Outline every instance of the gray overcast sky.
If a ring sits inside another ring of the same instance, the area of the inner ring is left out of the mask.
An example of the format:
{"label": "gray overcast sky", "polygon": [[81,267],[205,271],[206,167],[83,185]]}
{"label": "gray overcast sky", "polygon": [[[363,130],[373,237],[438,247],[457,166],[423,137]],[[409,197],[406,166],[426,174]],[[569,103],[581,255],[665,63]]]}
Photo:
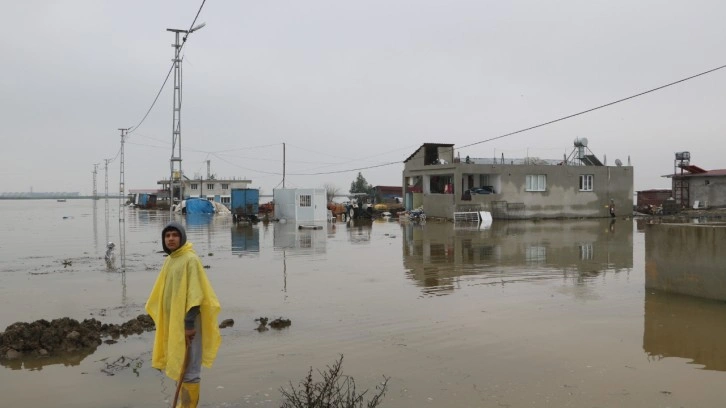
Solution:
{"label": "gray overcast sky", "polygon": [[[206,172],[206,159],[217,177],[245,177],[267,194],[282,181],[282,142],[287,143],[287,187],[319,187],[328,182],[346,192],[358,171],[311,176],[293,174],[340,171],[392,162],[400,163],[361,171],[372,185],[401,185],[402,161],[424,142],[470,144],[581,111],[726,64],[724,51],[726,1],[588,1],[384,0],[348,1],[283,1],[207,1],[199,17],[207,26],[190,36],[185,48],[182,130],[183,168],[187,176]],[[3,2],[0,32],[0,141],[0,191],[92,191],[92,165],[99,162],[98,191],[104,192],[103,160],[116,157],[120,146],[120,127],[136,126],[147,111],[171,64],[173,35],[166,28],[188,29],[202,0],[148,1],[26,1]],[[726,69],[620,104],[525,133],[457,150],[462,157],[524,157],[559,158],[571,151],[575,137],[588,137],[590,150],[611,164],[618,158],[635,166],[635,190],[670,187],[662,176],[673,171],[674,151],[691,151],[692,163],[707,169],[726,168],[723,139]],[[128,139],[125,151],[126,189],[155,188],[157,179],[168,178],[171,149],[172,100],[171,79],[149,117]],[[118,191],[119,158],[109,165],[109,191]]]}

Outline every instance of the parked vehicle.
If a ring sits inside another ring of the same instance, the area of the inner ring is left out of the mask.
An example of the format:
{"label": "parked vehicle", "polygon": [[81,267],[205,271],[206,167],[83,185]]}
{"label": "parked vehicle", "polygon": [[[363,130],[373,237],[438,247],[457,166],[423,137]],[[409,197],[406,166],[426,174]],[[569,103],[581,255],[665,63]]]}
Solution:
{"label": "parked vehicle", "polygon": [[259,189],[237,189],[233,188],[231,191],[231,211],[235,222],[242,220],[247,220],[253,222],[259,221],[258,215],[259,211]]}
{"label": "parked vehicle", "polygon": [[480,187],[475,187],[468,190],[469,194],[473,195],[478,194],[495,194],[494,188],[491,186],[482,186]]}
{"label": "parked vehicle", "polygon": [[414,221],[425,221],[426,219],[426,215],[421,207],[413,210],[412,209],[409,213],[409,220]]}

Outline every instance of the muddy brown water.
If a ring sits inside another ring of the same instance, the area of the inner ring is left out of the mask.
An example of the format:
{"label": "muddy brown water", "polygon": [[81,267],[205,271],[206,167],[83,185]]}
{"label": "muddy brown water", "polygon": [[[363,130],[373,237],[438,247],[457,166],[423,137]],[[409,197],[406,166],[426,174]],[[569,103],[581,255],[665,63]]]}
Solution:
{"label": "muddy brown water", "polygon": [[[390,379],[384,407],[718,407],[726,398],[726,354],[722,345],[726,330],[726,304],[644,290],[644,235],[631,220],[598,220],[495,222],[489,230],[431,222],[423,225],[385,221],[349,224],[339,223],[320,230],[297,230],[291,223],[236,227],[227,216],[182,219],[223,305],[220,319],[233,318],[236,325],[222,330],[223,343],[214,367],[203,371],[201,405],[205,407],[279,407],[280,387],[302,379],[310,367],[322,369],[344,354],[343,371],[354,377],[359,388],[374,388],[385,374]],[[79,200],[0,201],[0,330],[13,323],[67,317],[120,324],[140,314],[162,261],[159,232],[170,216],[165,212],[127,210],[124,229],[126,244],[120,249],[118,202]],[[154,332],[120,338],[117,344],[100,344],[95,350],[37,359],[0,361],[0,394],[3,407],[165,407],[173,397],[174,383],[149,366]],[[281,330],[257,331],[256,317],[287,317],[293,324]],[[107,240],[117,243],[115,266],[109,269],[103,258]]]}

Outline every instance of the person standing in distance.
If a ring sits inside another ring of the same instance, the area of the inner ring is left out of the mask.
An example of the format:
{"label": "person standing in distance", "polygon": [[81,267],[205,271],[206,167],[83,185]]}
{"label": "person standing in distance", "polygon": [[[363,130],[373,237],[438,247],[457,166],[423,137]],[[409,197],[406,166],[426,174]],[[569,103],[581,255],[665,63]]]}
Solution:
{"label": "person standing in distance", "polygon": [[168,377],[176,381],[182,381],[178,407],[193,408],[198,405],[202,365],[209,368],[216,357],[221,341],[217,318],[221,308],[215,293],[206,275],[203,265],[187,239],[184,227],[176,222],[169,222],[162,231],[162,248],[168,255],[164,262],[145,307],[147,312],[155,322],[156,330],[152,358],[152,366],[165,372]]}

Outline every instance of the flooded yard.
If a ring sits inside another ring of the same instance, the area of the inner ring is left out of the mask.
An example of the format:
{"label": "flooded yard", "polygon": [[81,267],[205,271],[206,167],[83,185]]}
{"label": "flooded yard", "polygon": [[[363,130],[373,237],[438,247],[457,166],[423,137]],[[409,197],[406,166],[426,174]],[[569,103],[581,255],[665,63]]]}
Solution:
{"label": "flooded yard", "polygon": [[[234,319],[234,326],[222,329],[222,345],[213,368],[203,370],[200,407],[280,407],[280,388],[303,379],[309,368],[322,369],[344,355],[343,372],[354,377],[359,388],[372,388],[390,376],[382,407],[714,407],[723,405],[726,358],[722,343],[726,329],[726,304],[645,290],[644,235],[632,220],[495,221],[489,229],[433,222],[418,224],[388,220],[329,224],[321,230],[299,230],[292,223],[236,226],[228,216],[177,218],[183,222],[222,304],[220,319]],[[120,324],[144,313],[143,308],[162,262],[160,230],[171,217],[167,212],[127,209],[124,223],[125,245],[120,245],[118,201],[69,200],[65,203],[39,201],[0,201],[0,218],[4,233],[0,238],[0,331],[12,323],[66,317]],[[125,337],[85,352],[39,359],[0,360],[0,393],[3,407],[165,407],[173,397],[175,384],[149,365],[154,332]],[[281,330],[256,331],[256,317],[289,318],[293,324]],[[103,259],[108,241],[116,242],[116,260],[110,269]]]}

